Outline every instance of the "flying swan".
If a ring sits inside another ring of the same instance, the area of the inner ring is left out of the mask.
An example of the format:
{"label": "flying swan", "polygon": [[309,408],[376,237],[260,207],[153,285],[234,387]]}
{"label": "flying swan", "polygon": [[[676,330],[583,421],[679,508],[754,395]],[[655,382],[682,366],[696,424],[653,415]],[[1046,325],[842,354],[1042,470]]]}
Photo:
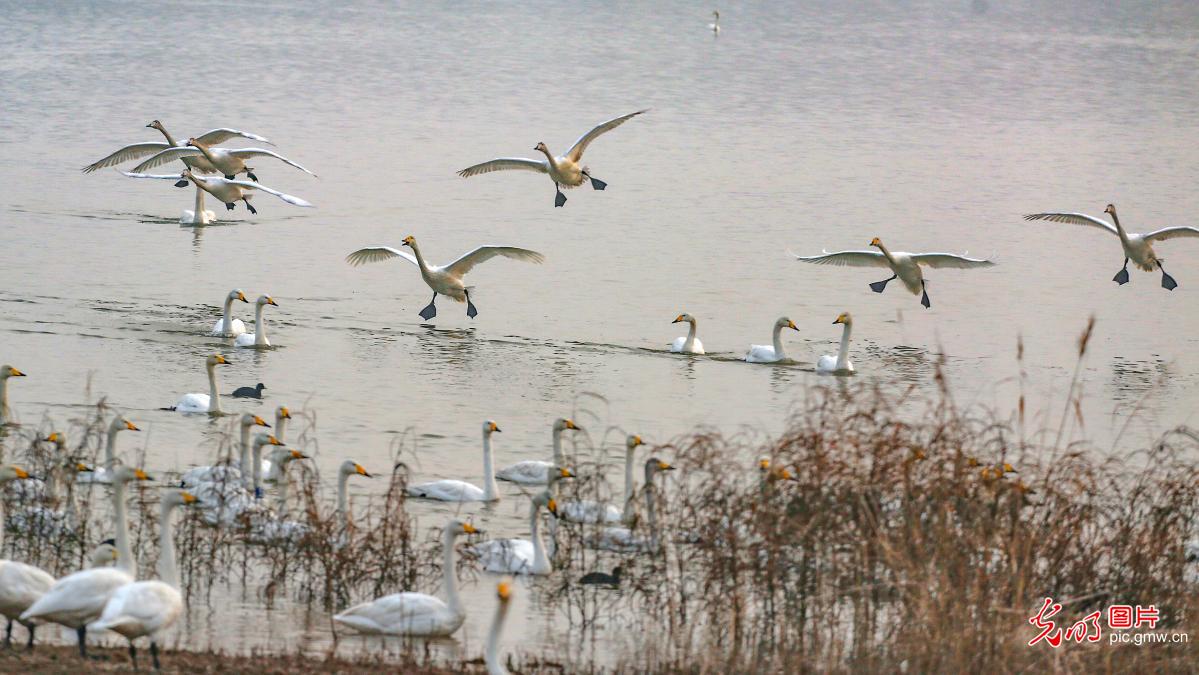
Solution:
{"label": "flying swan", "polygon": [[229,149],[213,147],[196,138],[192,138],[183,146],[163,149],[133,168],[133,173],[143,173],[150,169],[172,161],[188,158],[203,158],[222,175],[227,179],[233,180],[237,174],[244,173],[254,182],[258,181],[253,169],[246,166],[246,160],[255,157],[272,157],[315,177],[314,173],[302,166],[272,151],[258,148]]}
{"label": "flying swan", "polygon": [[275,196],[292,205],[311,208],[312,204],[300,198],[263,186],[259,183],[228,179],[214,176],[199,176],[189,169],[179,174],[147,174],[121,171],[123,175],[132,178],[166,180],[188,180],[194,183],[197,187],[210,194],[225,204],[227,210],[234,210],[236,202],[242,201],[253,215],[258,211],[248,201],[253,198],[255,189]]}
{"label": "flying swan", "polygon": [[781,317],[774,323],[772,335],[772,345],[751,345],[744,358],[747,363],[773,363],[788,360],[781,341],[781,330],[787,328],[797,331],[799,330],[792,320],[786,317]]}
{"label": "flying swan", "polygon": [[816,371],[823,374],[854,374],[854,368],[848,357],[848,350],[852,327],[852,316],[846,311],[837,317],[832,324],[843,324],[842,336],[838,353],[836,357],[829,355],[822,355],[817,362]]}
{"label": "flying swan", "polygon": [[[165,136],[166,142],[149,142],[132,144],[119,149],[107,156],[83,168],[83,173],[89,173],[159,152],[166,149],[184,147],[184,143],[175,140],[158,119],[145,126],[157,130]],[[273,145],[270,141],[259,135],[228,128],[218,128],[194,138],[205,145],[219,144],[236,137],[241,137]],[[206,173],[217,173],[217,169],[203,157],[194,156],[181,158],[188,167]]]}
{"label": "flying swan", "polygon": [[556,192],[555,207],[562,207],[567,200],[559,187],[573,188],[581,186],[585,180],[590,180],[594,190],[603,190],[607,187],[606,183],[591,176],[589,168],[580,165],[583,154],[588,145],[601,135],[619,126],[628,120],[647,111],[641,110],[602,123],[580,137],[564,156],[555,157],[543,142],[539,142],[533,149],[544,154],[547,159],[539,160],[520,158],[499,158],[469,167],[457,173],[464,178],[494,171],[516,169],[532,171],[549,175],[554,182]]}
{"label": "flying swan", "polygon": [[887,279],[869,284],[872,291],[882,293],[889,281],[898,278],[913,295],[922,295],[921,304],[927,308],[931,308],[921,267],[940,268],[957,268],[961,269],[989,267],[994,265],[992,261],[945,253],[920,253],[892,252],[875,236],[869,245],[877,247],[879,251],[860,250],[844,251],[814,256],[800,256],[791,254],[800,261],[818,264],[861,267],[889,267],[894,275]]}
{"label": "flying swan", "polygon": [[430,320],[437,315],[435,301],[438,294],[444,295],[458,302],[467,302],[467,316],[473,318],[479,313],[469,298],[473,288],[464,285],[463,276],[477,265],[498,256],[540,264],[545,260],[541,253],[517,247],[488,245],[481,246],[465,254],[450,264],[443,266],[429,265],[425,260],[413,236],[407,236],[401,245],[412,248],[412,254],[387,246],[366,247],[349,254],[346,259],[350,265],[355,266],[399,257],[417,266],[424,281],[434,292],[433,299],[419,314],[424,320]]}
{"label": "flying swan", "polygon": [[1025,220],[1043,220],[1092,226],[1103,229],[1119,237],[1125,256],[1124,267],[1112,279],[1121,286],[1129,281],[1128,265],[1130,260],[1139,268],[1145,271],[1152,271],[1156,268],[1162,271],[1161,286],[1168,290],[1174,290],[1178,285],[1174,278],[1165,271],[1161,259],[1157,257],[1152,247],[1153,242],[1183,237],[1199,237],[1199,228],[1186,226],[1168,227],[1144,234],[1125,232],[1118,219],[1115,206],[1109,203],[1103,212],[1111,215],[1114,226],[1098,218],[1081,213],[1055,212],[1024,215]]}

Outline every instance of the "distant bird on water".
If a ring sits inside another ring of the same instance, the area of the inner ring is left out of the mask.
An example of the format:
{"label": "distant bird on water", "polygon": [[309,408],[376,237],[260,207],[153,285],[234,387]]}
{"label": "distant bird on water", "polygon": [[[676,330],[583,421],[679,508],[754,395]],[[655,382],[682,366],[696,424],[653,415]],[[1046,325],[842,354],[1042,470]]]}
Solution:
{"label": "distant bird on water", "polygon": [[580,579],[579,583],[589,585],[600,585],[617,586],[620,584],[622,576],[622,568],[618,566],[613,569],[611,574],[600,572],[592,572],[585,575]]}
{"label": "distant bird on water", "polygon": [[262,391],[266,388],[264,384],[260,382],[254,387],[244,386],[238,388],[232,392],[232,397],[245,398],[249,398],[262,399]]}
{"label": "distant bird on water", "polygon": [[720,30],[719,22],[720,14],[718,10],[714,10],[712,13],[715,21],[711,24],[709,24],[709,27],[713,33],[719,35],[721,28]]}

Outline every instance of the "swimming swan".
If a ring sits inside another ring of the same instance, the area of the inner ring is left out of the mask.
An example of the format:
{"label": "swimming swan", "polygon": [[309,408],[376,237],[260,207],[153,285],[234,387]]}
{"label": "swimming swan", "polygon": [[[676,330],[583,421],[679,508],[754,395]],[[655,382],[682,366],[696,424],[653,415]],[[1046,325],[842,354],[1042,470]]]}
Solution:
{"label": "swimming swan", "polygon": [[842,336],[838,353],[836,357],[829,355],[822,355],[817,362],[816,371],[823,374],[854,374],[854,368],[848,357],[848,350],[852,327],[852,317],[848,312],[844,312],[836,318],[833,324],[843,324]]}
{"label": "swimming swan", "polygon": [[255,333],[246,332],[237,336],[234,343],[235,347],[244,348],[260,348],[269,347],[270,343],[267,337],[266,324],[263,310],[266,305],[279,306],[269,295],[262,295],[256,300],[255,319]]}
{"label": "swimming swan", "polygon": [[224,203],[228,210],[233,210],[236,202],[242,201],[253,215],[258,212],[248,201],[253,198],[256,191],[261,191],[277,197],[288,203],[296,206],[312,208],[313,204],[301,198],[278,191],[253,182],[226,179],[222,177],[198,175],[189,169],[179,174],[147,174],[121,171],[123,175],[132,178],[166,180],[187,180]]}
{"label": "swimming swan", "polygon": [[445,501],[463,502],[472,501],[494,502],[500,500],[493,467],[493,458],[491,446],[491,435],[501,431],[494,421],[484,421],[482,428],[483,438],[483,453],[484,489],[463,481],[448,479],[414,485],[407,488],[407,494],[413,497]]}
{"label": "swimming swan", "polygon": [[27,375],[16,368],[8,364],[0,366],[0,427],[10,423],[11,413],[8,401],[8,380],[13,377],[24,377]]}
{"label": "swimming swan", "polygon": [[525,485],[547,485],[550,481],[551,472],[557,467],[566,466],[561,446],[561,435],[564,430],[582,430],[572,420],[564,418],[557,418],[552,427],[552,461],[530,460],[522,461],[499,470],[496,475],[498,479]]}
{"label": "swimming swan", "polygon": [[141,431],[138,427],[124,417],[117,414],[110,423],[106,436],[104,466],[95,468],[92,473],[82,472],[76,475],[76,482],[85,484],[96,483],[111,484],[111,471],[116,462],[116,437],[119,432],[127,430],[132,431]]}
{"label": "swimming swan", "polygon": [[487,675],[509,675],[509,672],[503,664],[498,652],[498,644],[508,610],[511,593],[511,584],[507,579],[497,584],[497,592],[498,602],[486,645],[485,662],[487,669]]}
{"label": "swimming swan", "polygon": [[214,336],[231,337],[239,336],[247,331],[243,321],[231,317],[232,302],[238,300],[249,303],[242,289],[234,289],[229,292],[224,300],[222,318],[215,323],[210,335]]}
{"label": "swimming swan", "polygon": [[139,581],[124,585],[111,594],[98,620],[91,624],[90,630],[111,630],[125,637],[129,643],[129,651],[135,671],[138,667],[134,639],[149,635],[151,653],[155,670],[161,670],[155,636],[160,631],[173,625],[183,610],[184,604],[180,591],[171,521],[171,514],[176,507],[196,505],[196,496],[182,490],[172,489],[163,493],[160,508],[160,551],[157,567],[159,580]]}
{"label": "swimming swan", "polygon": [[209,385],[210,394],[192,393],[184,394],[170,410],[185,413],[207,413],[213,415],[223,414],[219,401],[219,390],[215,375],[215,366],[230,364],[222,355],[215,354],[207,357],[205,362]]}
{"label": "swimming swan", "polygon": [[925,280],[921,269],[921,265],[933,268],[957,268],[961,269],[989,267],[994,265],[992,261],[945,253],[920,253],[890,252],[878,237],[874,237],[869,245],[877,247],[880,251],[856,250],[828,253],[817,256],[800,256],[791,254],[800,261],[818,264],[863,267],[889,267],[893,273],[893,277],[869,285],[874,292],[882,293],[889,281],[898,278],[913,295],[922,295],[921,304],[927,308],[931,306],[925,286]]}
{"label": "swimming swan", "polygon": [[[240,460],[236,465],[219,463],[212,465],[194,467],[181,474],[180,485],[194,491],[211,489],[229,484],[242,485],[241,467],[248,465],[250,455],[251,431],[255,425],[270,429],[270,424],[257,415],[246,413],[238,419]],[[202,494],[197,495],[202,498],[206,496]]]}
{"label": "swimming swan", "polygon": [[338,477],[338,490],[337,513],[340,517],[344,518],[346,526],[350,526],[352,522],[348,500],[347,483],[350,476],[359,475],[368,478],[375,477],[362,466],[351,460],[346,460],[339,466]]}
{"label": "swimming swan", "polygon": [[348,255],[346,259],[350,265],[355,266],[399,257],[417,266],[424,281],[434,291],[433,300],[418,314],[427,321],[436,316],[435,300],[438,294],[444,295],[458,302],[467,302],[467,316],[473,318],[479,313],[469,298],[473,287],[464,286],[463,276],[477,265],[498,256],[539,264],[544,261],[544,256],[538,252],[516,247],[488,245],[478,247],[445,266],[430,265],[424,259],[414,237],[407,236],[402,245],[412,248],[412,254],[391,247],[381,246],[360,249]]}
{"label": "swimming swan", "polygon": [[549,175],[554,182],[556,192],[555,207],[562,207],[567,200],[560,187],[574,188],[582,185],[585,180],[590,180],[594,190],[604,190],[608,184],[591,176],[589,168],[580,165],[583,153],[590,143],[603,134],[619,126],[628,120],[647,111],[641,110],[601,123],[578,139],[565,155],[556,157],[551,153],[543,142],[539,142],[533,149],[545,154],[546,160],[537,160],[522,158],[498,158],[463,169],[456,173],[464,178],[495,171],[514,169],[533,171]]}
{"label": "swimming swan", "polygon": [[479,557],[480,563],[486,571],[495,573],[516,574],[547,575],[552,572],[552,565],[546,553],[545,545],[540,534],[540,508],[547,508],[552,515],[557,516],[557,504],[548,491],[544,491],[532,498],[530,512],[531,541],[517,538],[490,540],[472,546],[471,550]]}
{"label": "swimming swan", "polygon": [[[158,119],[145,126],[157,130],[165,136],[166,142],[151,142],[130,144],[81,169],[85,173],[89,173],[171,148],[183,147],[184,143],[176,141]],[[204,144],[211,145],[222,143],[236,137],[241,137],[273,145],[270,141],[259,135],[228,128],[218,128],[194,138]],[[188,157],[180,159],[189,167],[205,173],[217,173],[217,169],[203,157]]]}
{"label": "swimming swan", "polygon": [[643,488],[649,532],[648,536],[640,535],[630,527],[610,527],[602,529],[599,534],[588,541],[589,545],[596,548],[625,553],[656,553],[660,547],[660,540],[658,531],[656,511],[656,488],[653,481],[654,476],[659,472],[675,470],[673,466],[652,456],[645,462],[644,477],[645,483]]}
{"label": "swimming swan", "polygon": [[413,592],[395,593],[351,607],[333,617],[333,621],[362,633],[375,634],[438,637],[451,635],[463,624],[466,614],[458,593],[454,555],[455,540],[459,535],[478,533],[477,529],[470,524],[459,520],[453,520],[444,527],[442,536],[443,578],[444,600],[431,595]]}
{"label": "swimming swan", "polygon": [[629,435],[626,440],[625,474],[623,507],[619,508],[613,504],[589,500],[581,500],[564,502],[559,505],[559,517],[566,521],[590,524],[598,523],[617,524],[625,521],[626,514],[631,515],[631,506],[634,488],[634,461],[635,449],[645,443],[639,435]]}
{"label": "swimming swan", "polygon": [[237,174],[244,173],[255,182],[259,181],[252,169],[246,166],[246,160],[255,157],[272,157],[315,177],[314,173],[302,166],[272,151],[256,148],[231,149],[217,148],[196,138],[191,138],[184,146],[163,149],[133,168],[133,173],[144,173],[149,169],[169,162],[186,158],[203,158],[222,175],[227,179],[233,180]]}
{"label": "swimming swan", "polygon": [[697,321],[692,315],[684,313],[677,316],[671,323],[686,322],[690,324],[688,336],[676,338],[670,346],[670,351],[674,353],[681,353],[701,355],[705,354],[702,342],[696,337]]}
{"label": "swimming swan", "polygon": [[710,29],[714,34],[719,34],[720,30],[719,21],[720,15],[719,11],[713,10],[714,23],[708,25]]}
{"label": "swimming swan", "polygon": [[1110,214],[1115,227],[1095,217],[1080,213],[1043,213],[1024,215],[1025,220],[1043,220],[1093,226],[1107,231],[1119,237],[1125,256],[1124,267],[1112,279],[1121,286],[1129,281],[1128,265],[1130,260],[1139,268],[1145,271],[1152,271],[1156,268],[1162,271],[1161,287],[1173,291],[1178,285],[1174,278],[1165,271],[1161,259],[1157,257],[1152,247],[1153,242],[1183,237],[1199,237],[1199,228],[1185,226],[1169,227],[1143,234],[1126,232],[1120,224],[1114,204],[1108,204],[1104,212]]}
{"label": "swimming swan", "polygon": [[792,320],[786,317],[781,317],[774,323],[772,337],[772,345],[752,345],[744,358],[747,363],[773,363],[788,360],[781,341],[781,330],[787,328],[797,331],[799,330]]}

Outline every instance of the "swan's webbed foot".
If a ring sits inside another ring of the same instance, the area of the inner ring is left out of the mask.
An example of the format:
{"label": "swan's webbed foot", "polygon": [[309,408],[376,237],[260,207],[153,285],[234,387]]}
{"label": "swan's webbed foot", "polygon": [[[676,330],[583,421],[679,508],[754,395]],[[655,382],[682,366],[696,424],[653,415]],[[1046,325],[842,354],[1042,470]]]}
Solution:
{"label": "swan's webbed foot", "polygon": [[235,204],[233,203],[226,203],[225,205],[227,209],[227,210],[231,211],[235,209]]}
{"label": "swan's webbed foot", "polygon": [[922,281],[922,293],[921,304],[927,309],[931,308],[931,304],[926,290]]}
{"label": "swan's webbed foot", "polygon": [[472,319],[476,317],[478,313],[477,308],[473,304],[473,303],[470,299],[469,292],[465,293],[467,305],[467,316]]}
{"label": "swan's webbed foot", "polygon": [[869,286],[871,290],[877,293],[882,293],[885,289],[886,286],[890,281],[895,279],[898,275],[894,275],[887,279],[881,281],[870,283]]}
{"label": "swan's webbed foot", "polygon": [[186,179],[182,179],[175,183],[174,182],[174,186],[181,188],[186,187],[190,184],[189,183]]}
{"label": "swan's webbed foot", "polygon": [[587,176],[590,178],[592,186],[594,190],[605,190],[608,184],[605,182],[590,176]]}
{"label": "swan's webbed foot", "polygon": [[436,293],[435,293],[430,303],[418,313],[425,321],[430,320],[436,316],[437,312],[435,305]]}
{"label": "swan's webbed foot", "polygon": [[258,178],[256,176],[251,169],[247,169],[247,177],[248,177],[255,182],[259,182]]}
{"label": "swan's webbed foot", "polygon": [[556,194],[555,201],[555,207],[562,207],[566,203],[567,199],[565,195],[560,190],[557,183],[555,183]]}
{"label": "swan's webbed foot", "polygon": [[227,180],[235,180],[237,176],[233,175],[229,175],[227,174],[223,177]]}
{"label": "swan's webbed foot", "polygon": [[258,213],[251,203],[247,199],[243,199],[247,209],[249,210],[252,215]]}
{"label": "swan's webbed foot", "polygon": [[1123,269],[1113,277],[1113,281],[1120,285],[1125,284],[1129,282],[1129,273],[1127,268],[1129,260],[1126,256]]}
{"label": "swan's webbed foot", "polygon": [[1174,278],[1166,272],[1159,261],[1158,266],[1162,273],[1162,278],[1161,283],[1162,287],[1168,290],[1174,290],[1178,285]]}

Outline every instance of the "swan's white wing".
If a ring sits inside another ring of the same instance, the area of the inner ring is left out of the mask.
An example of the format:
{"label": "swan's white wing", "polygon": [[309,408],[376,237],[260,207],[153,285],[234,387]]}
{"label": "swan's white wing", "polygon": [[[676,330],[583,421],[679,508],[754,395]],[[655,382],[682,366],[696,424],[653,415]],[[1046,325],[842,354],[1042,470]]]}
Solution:
{"label": "swan's white wing", "polygon": [[81,169],[85,173],[91,173],[101,168],[105,168],[151,154],[170,147],[166,142],[147,142],[128,145]]}
{"label": "swan's white wing", "polygon": [[148,169],[173,161],[182,159],[183,157],[203,155],[199,149],[192,147],[169,147],[158,152],[133,168],[133,172],[138,173],[143,173]]}
{"label": "swan's white wing", "polygon": [[1024,219],[1029,221],[1034,220],[1038,220],[1085,225],[1101,228],[1113,234],[1118,234],[1116,229],[1113,225],[1098,218],[1083,213],[1065,212],[1050,212],[1024,215]]}
{"label": "swan's white wing", "polygon": [[955,268],[962,269],[994,266],[994,262],[987,260],[970,258],[965,256],[945,253],[923,253],[910,255],[911,259],[918,264],[924,265],[933,268]]}
{"label": "swan's white wing", "polygon": [[315,177],[316,174],[302,166],[274,152],[268,150],[256,148],[246,148],[228,151],[230,155],[240,158],[244,160],[256,156],[267,156],[275,158],[287,164],[303,171]]}
{"label": "swan's white wing", "polygon": [[366,247],[353,252],[347,256],[346,261],[352,266],[358,266],[369,263],[377,262],[397,257],[403,258],[413,264],[419,266],[415,257],[411,254],[405,251],[385,246],[376,246],[374,247]]}
{"label": "swan's white wing", "polygon": [[218,128],[207,132],[194,138],[198,141],[205,145],[213,145],[222,143],[235,137],[243,137],[248,139],[273,145],[275,144],[262,136],[238,130],[227,128]]}
{"label": "swan's white wing", "polygon": [[58,580],[49,590],[21,615],[21,619],[45,618],[72,626],[87,622],[99,616],[112,592],[124,585],[134,581],[130,575],[116,568],[94,568],[69,575]]}
{"label": "swan's white wing", "polygon": [[478,164],[456,172],[460,177],[468,177],[496,171],[513,169],[526,170],[542,173],[548,173],[548,162],[544,160],[537,160],[522,158],[499,158]]}
{"label": "swan's white wing", "polygon": [[156,174],[136,173],[124,171],[119,171],[124,175],[132,178],[147,179],[170,180],[178,181],[183,178],[181,174]]}
{"label": "swan's white wing", "polygon": [[522,248],[503,246],[485,245],[477,248],[461,257],[443,268],[448,273],[460,277],[468,272],[475,266],[496,256],[500,256],[539,264],[544,261],[544,256],[537,252]]}
{"label": "swan's white wing", "polygon": [[137,636],[151,634],[173,623],[182,611],[183,604],[180,592],[162,581],[144,581],[125,585],[117,589],[109,598],[100,617],[88,627],[92,630],[111,629],[123,634]]}
{"label": "swan's white wing", "polygon": [[589,144],[601,135],[619,126],[628,120],[638,115],[645,113],[648,109],[625,115],[602,123],[592,129],[578,139],[566,154],[568,158],[575,162],[580,161],[582,155]]}
{"label": "swan's white wing", "polygon": [[830,253],[826,251],[820,256],[801,256],[791,253],[796,259],[805,262],[826,265],[863,267],[888,267],[888,262],[881,252],[866,250],[855,250]]}
{"label": "swan's white wing", "polygon": [[301,198],[278,191],[264,186],[257,182],[237,180],[224,180],[223,182],[230,185],[236,185],[245,188],[249,188],[259,190],[278,197],[284,201],[291,204],[302,207],[313,207],[312,204]]}
{"label": "swan's white wing", "polygon": [[1162,241],[1175,238],[1188,237],[1199,237],[1199,228],[1187,226],[1177,226],[1164,228],[1142,235],[1146,241]]}
{"label": "swan's white wing", "polygon": [[349,608],[332,617],[337,622],[365,632],[406,633],[420,634],[436,628],[435,624],[443,622],[452,616],[452,612],[444,602],[438,598],[426,594],[410,592],[404,592],[381,597],[371,602],[360,604]]}

